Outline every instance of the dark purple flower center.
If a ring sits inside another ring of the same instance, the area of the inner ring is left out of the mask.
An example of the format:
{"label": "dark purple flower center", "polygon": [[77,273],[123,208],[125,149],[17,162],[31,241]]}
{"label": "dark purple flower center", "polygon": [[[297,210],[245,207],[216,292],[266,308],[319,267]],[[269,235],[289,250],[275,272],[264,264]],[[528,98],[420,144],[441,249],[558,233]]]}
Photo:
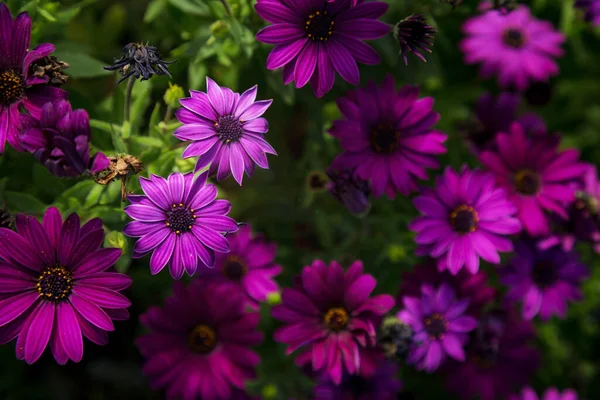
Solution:
{"label": "dark purple flower center", "polygon": [[203,324],[199,324],[192,329],[188,335],[188,342],[189,348],[193,351],[197,353],[206,354],[211,352],[215,347],[217,342],[216,338],[216,334],[214,330],[208,326]]}
{"label": "dark purple flower center", "polygon": [[479,221],[478,214],[473,207],[464,204],[455,208],[450,214],[450,221],[452,225],[457,232],[465,234],[476,231],[477,227]]}
{"label": "dark purple flower center", "polygon": [[40,296],[41,297],[47,300],[57,301],[66,299],[71,293],[74,279],[71,272],[66,267],[60,266],[53,267],[47,267],[38,278],[36,288]]}
{"label": "dark purple flower center", "polygon": [[342,308],[336,307],[328,310],[324,317],[324,321],[328,328],[333,331],[339,331],[345,328],[349,320],[349,316],[347,312]]}
{"label": "dark purple flower center", "polygon": [[442,339],[444,335],[447,331],[448,323],[444,316],[438,313],[434,313],[424,319],[425,327],[425,331],[429,334],[430,338],[435,339]]}
{"label": "dark purple flower center", "polygon": [[519,193],[526,195],[532,195],[536,194],[539,190],[541,185],[541,180],[539,174],[527,169],[525,169],[517,172],[514,177],[515,181],[516,189]]}
{"label": "dark purple flower center", "polygon": [[248,269],[246,265],[243,262],[238,256],[232,255],[233,256],[228,256],[223,265],[223,274],[233,281],[239,282],[243,276],[247,273]]}
{"label": "dark purple flower center", "polygon": [[181,203],[179,205],[173,204],[171,208],[166,212],[167,216],[166,224],[171,230],[177,234],[181,234],[183,232],[190,232],[195,222],[196,216],[193,209],[189,209]]}
{"label": "dark purple flower center", "polygon": [[316,11],[315,13],[311,13],[306,21],[305,26],[306,36],[314,41],[327,41],[332,34],[335,22],[333,18],[325,11]]}
{"label": "dark purple flower center", "polygon": [[238,118],[233,115],[228,115],[219,117],[218,121],[215,126],[219,135],[220,140],[225,143],[237,142],[241,138],[243,134],[243,128],[242,123]]}
{"label": "dark purple flower center", "polygon": [[522,48],[525,42],[525,38],[523,34],[520,30],[516,29],[509,29],[504,32],[503,38],[503,42],[507,45],[514,48]]}
{"label": "dark purple flower center", "polygon": [[548,287],[552,285],[557,281],[558,277],[557,270],[554,264],[551,260],[540,260],[535,262],[533,270],[532,278],[538,287],[543,288]]}
{"label": "dark purple flower center", "polygon": [[22,97],[24,93],[24,87],[22,78],[19,74],[12,70],[6,70],[1,72],[0,73],[0,106],[7,106],[14,103]]}
{"label": "dark purple flower center", "polygon": [[372,148],[378,153],[390,153],[394,152],[397,148],[399,139],[399,133],[394,126],[390,125],[381,124],[371,129],[370,141]]}

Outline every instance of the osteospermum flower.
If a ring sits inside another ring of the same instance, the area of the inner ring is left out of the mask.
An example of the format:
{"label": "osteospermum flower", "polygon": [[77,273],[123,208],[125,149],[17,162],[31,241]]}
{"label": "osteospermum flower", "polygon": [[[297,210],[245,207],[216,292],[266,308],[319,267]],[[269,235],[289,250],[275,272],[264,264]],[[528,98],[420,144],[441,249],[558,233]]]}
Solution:
{"label": "osteospermum flower", "polygon": [[250,349],[261,342],[262,334],[257,330],[260,316],[257,312],[245,312],[245,295],[237,286],[227,284],[215,285],[196,278],[187,288],[182,282],[176,282],[173,286],[173,295],[166,299],[162,307],[151,307],[140,317],[140,321],[150,332],[138,338],[135,343],[146,361],[142,371],[148,376],[151,387],[155,389],[165,389],[167,399],[205,399],[224,400],[236,398],[241,399],[247,398],[243,393],[245,382],[255,376],[255,369],[260,361],[259,355]]}
{"label": "osteospermum flower", "polygon": [[257,165],[265,170],[269,168],[266,154],[278,154],[265,140],[264,136],[268,129],[268,121],[261,117],[271,104],[272,100],[255,101],[257,92],[257,86],[252,87],[241,95],[218,85],[207,77],[207,93],[191,90],[191,98],[180,99],[183,108],[176,110],[176,116],[183,125],[174,132],[174,136],[181,140],[193,141],[183,153],[183,159],[198,156],[195,172],[210,165],[210,174],[216,174],[218,181],[232,175],[241,186],[244,172],[251,177]]}
{"label": "osteospermum flower", "polygon": [[409,228],[417,233],[415,240],[419,247],[417,251],[419,255],[428,255],[434,258],[439,258],[438,267],[440,271],[447,269],[455,276],[464,265],[472,273],[476,273],[479,268],[480,258],[497,265],[500,261],[498,251],[507,252],[512,251],[512,242],[504,236],[518,233],[521,229],[521,224],[514,216],[516,209],[508,200],[504,190],[495,186],[493,175],[477,170],[471,171],[464,166],[458,174],[447,166],[443,175],[437,178],[435,188],[425,192],[414,199],[414,205],[423,215],[410,223]]}
{"label": "osteospermum flower", "polygon": [[22,106],[36,118],[40,118],[42,106],[46,103],[68,98],[68,93],[62,89],[56,88],[48,84],[50,78],[46,76],[40,77],[33,74],[30,69],[34,62],[51,54],[55,49],[54,44],[42,44],[29,51],[31,31],[31,19],[26,12],[20,14],[14,21],[6,4],[3,1],[0,5],[0,64],[0,156],[4,151],[6,140],[17,150],[23,150],[19,143],[18,133],[20,108]]}
{"label": "osteospermum flower", "polygon": [[377,320],[392,308],[394,301],[390,295],[370,296],[376,284],[376,280],[370,275],[364,274],[362,262],[358,261],[353,263],[345,273],[337,262],[331,262],[328,267],[324,262],[317,260],[310,266],[304,267],[295,288],[284,288],[282,295],[282,304],[273,308],[271,315],[287,324],[274,333],[275,341],[288,344],[287,355],[299,349],[304,351],[296,361],[301,364],[309,363],[315,372],[339,385],[344,374],[369,376],[361,368],[362,357],[361,350],[374,348],[376,343],[375,325]]}
{"label": "osteospermum flower", "polygon": [[407,17],[394,26],[394,36],[400,45],[400,49],[405,65],[408,65],[408,53],[412,53],[426,63],[426,60],[421,52],[431,53],[431,49],[435,35],[437,31],[434,27],[427,24],[426,17],[421,14],[414,14]]}
{"label": "osteospermum flower", "polygon": [[427,178],[426,168],[438,168],[436,156],[446,152],[444,145],[447,135],[431,128],[439,120],[439,114],[432,110],[434,99],[430,97],[418,99],[419,89],[414,86],[406,86],[397,92],[395,86],[395,78],[389,74],[379,87],[372,81],[364,88],[358,89],[337,100],[337,104],[345,119],[335,121],[329,132],[332,136],[339,138],[344,152],[334,160],[332,167],[336,169],[353,169],[358,177],[371,181],[371,186],[374,196],[379,197],[384,193],[392,199],[397,192],[406,195],[417,189],[417,180]]}
{"label": "osteospermum flower", "polygon": [[259,32],[256,37],[261,42],[275,45],[267,60],[267,68],[272,71],[283,67],[283,80],[286,85],[294,81],[297,88],[303,87],[310,81],[315,95],[320,98],[332,89],[336,71],[345,81],[358,86],[360,78],[357,62],[372,65],[380,63],[380,57],[374,49],[363,42],[385,36],[391,30],[386,23],[376,20],[388,10],[388,4],[381,2],[358,2],[357,7],[352,7],[350,0],[338,0],[331,2],[324,0],[300,0],[293,2],[285,0],[259,0],[255,7],[258,15],[271,24]]}
{"label": "osteospermum flower", "polygon": [[407,363],[416,364],[418,368],[431,372],[435,371],[444,361],[447,356],[462,362],[465,358],[464,347],[468,340],[467,333],[475,329],[478,321],[473,317],[464,314],[469,304],[469,299],[456,299],[454,290],[447,284],[443,282],[438,288],[428,285],[422,286],[421,298],[409,296],[403,297],[402,301],[404,308],[398,314],[399,319],[410,326],[414,332],[413,340],[414,344],[407,359]]}
{"label": "osteospermum flower", "polygon": [[553,387],[547,389],[540,398],[531,387],[526,387],[522,390],[520,395],[513,395],[508,398],[508,400],[577,400],[578,398],[577,393],[572,389],[565,389],[562,393],[557,389]]}
{"label": "osteospermum flower", "polygon": [[579,162],[579,152],[574,149],[558,151],[559,142],[555,140],[547,140],[543,138],[527,138],[523,129],[518,123],[514,123],[508,133],[498,133],[495,140],[495,149],[480,153],[480,162],[494,174],[497,184],[506,190],[510,200],[518,209],[518,217],[528,233],[534,236],[546,235],[550,233],[548,216],[543,212],[546,210],[556,214],[564,219],[568,218],[566,207],[575,200],[575,189],[579,186],[587,168],[586,164]]}
{"label": "osteospermum flower", "polygon": [[600,0],[576,0],[575,7],[579,8],[585,11],[585,19],[591,23],[596,26],[600,26]]}
{"label": "osteospermum flower", "polygon": [[119,248],[99,248],[105,239],[101,219],[95,218],[81,226],[78,215],[73,213],[63,222],[60,212],[52,206],[45,213],[42,224],[34,218],[20,214],[16,218],[17,233],[5,228],[0,228],[0,291],[3,299],[0,303],[0,343],[5,343],[17,338],[16,353],[18,359],[24,359],[28,364],[35,363],[49,344],[55,360],[63,366],[69,359],[80,362],[83,355],[83,335],[95,344],[104,345],[108,340],[106,331],[114,330],[113,320],[129,319],[127,309],[131,302],[119,292],[131,285],[131,279],[125,275],[115,272],[112,268],[122,254]]}
{"label": "osteospermum flower", "polygon": [[558,74],[559,69],[555,59],[563,54],[561,46],[565,39],[561,32],[555,30],[549,22],[538,20],[531,16],[529,8],[525,6],[520,6],[515,10],[509,13],[492,10],[486,12],[467,21],[462,27],[467,36],[459,45],[461,49],[465,54],[465,62],[469,64],[482,63],[481,73],[485,78],[497,74],[499,83],[503,87],[514,87],[519,90],[525,90],[531,81],[546,81],[552,76]]}
{"label": "osteospermum flower", "polygon": [[523,301],[523,318],[530,320],[539,314],[542,319],[546,320],[555,315],[565,318],[567,310],[567,301],[574,301],[581,300],[583,296],[580,287],[581,281],[589,275],[587,267],[579,262],[577,254],[573,252],[566,252],[556,247],[545,250],[540,250],[534,241],[520,241],[515,246],[516,254],[509,264],[500,270],[501,282],[508,286],[507,299],[513,301]]}
{"label": "osteospermum flower", "polygon": [[151,274],[158,274],[168,263],[170,272],[173,278],[180,279],[185,272],[192,276],[196,271],[198,264],[212,268],[215,264],[215,252],[225,253],[229,252],[229,244],[223,234],[238,231],[238,225],[234,220],[226,216],[232,206],[227,200],[216,200],[217,190],[215,186],[206,184],[208,171],[195,178],[193,173],[184,174],[174,173],[166,179],[152,174],[149,179],[141,177],[140,184],[145,195],[129,195],[128,199],[132,203],[123,210],[136,221],[131,222],[124,228],[123,233],[128,236],[142,238],[137,241],[133,250],[133,258],[140,258],[152,251],[150,267]]}

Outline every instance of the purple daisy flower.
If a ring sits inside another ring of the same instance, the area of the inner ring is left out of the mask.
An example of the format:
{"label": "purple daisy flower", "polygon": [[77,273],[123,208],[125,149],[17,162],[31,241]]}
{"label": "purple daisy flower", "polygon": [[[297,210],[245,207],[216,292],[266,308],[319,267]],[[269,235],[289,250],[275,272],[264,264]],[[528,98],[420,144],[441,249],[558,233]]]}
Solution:
{"label": "purple daisy flower", "polygon": [[572,389],[565,389],[562,393],[557,389],[553,387],[547,389],[542,396],[543,397],[538,397],[535,391],[530,387],[526,387],[522,390],[520,395],[511,395],[507,400],[577,400],[578,398],[577,393]]}
{"label": "purple daisy flower", "polygon": [[540,138],[528,138],[523,129],[518,123],[514,123],[508,133],[497,133],[495,141],[495,149],[480,153],[480,162],[494,174],[497,184],[508,192],[509,199],[518,209],[518,217],[526,231],[532,236],[541,236],[550,234],[549,220],[544,210],[555,213],[564,219],[569,218],[565,208],[575,200],[575,189],[579,186],[587,168],[586,164],[579,162],[579,152],[574,149],[558,151],[559,141]]}
{"label": "purple daisy flower", "polygon": [[498,251],[505,252],[512,251],[512,242],[504,236],[518,233],[521,229],[521,225],[514,215],[516,208],[509,202],[503,189],[497,188],[492,175],[478,170],[471,171],[464,166],[458,174],[447,166],[443,175],[437,178],[435,189],[427,191],[414,199],[414,205],[423,215],[410,223],[409,228],[417,233],[415,240],[419,246],[417,250],[419,255],[429,255],[434,258],[439,258],[438,267],[440,271],[447,269],[455,276],[464,265],[472,274],[479,270],[480,257],[491,263],[497,264],[501,261]]}
{"label": "purple daisy flower", "polygon": [[600,26],[600,0],[576,0],[575,7],[579,8],[585,11],[585,19],[591,23],[596,26]]}
{"label": "purple daisy flower", "polygon": [[150,272],[157,275],[168,263],[170,272],[173,278],[180,279],[186,271],[191,277],[196,271],[198,264],[211,268],[215,265],[215,252],[226,253],[230,250],[228,241],[222,234],[238,231],[238,225],[234,220],[226,216],[232,207],[228,200],[216,200],[217,190],[215,186],[206,184],[208,171],[195,178],[193,173],[184,174],[174,173],[166,179],[152,174],[149,179],[141,177],[140,184],[145,195],[129,195],[128,199],[132,203],[123,210],[136,221],[130,222],[122,232],[129,237],[140,237],[133,250],[133,258],[140,258],[153,251],[150,261]]}
{"label": "purple daisy flower", "polygon": [[99,248],[105,239],[101,219],[95,218],[81,226],[78,215],[73,213],[64,222],[58,209],[52,207],[47,210],[41,223],[32,217],[19,214],[16,218],[17,233],[5,228],[0,228],[0,292],[3,299],[0,303],[0,343],[6,343],[16,338],[16,357],[31,364],[37,361],[49,344],[54,357],[59,364],[63,365],[70,359],[76,362],[81,361],[83,354],[83,335],[97,345],[105,345],[108,340],[106,331],[114,331],[113,320],[122,320],[130,318],[126,309],[131,302],[119,292],[131,285],[131,279],[125,275],[115,272],[112,268],[122,254],[119,248]]}
{"label": "purple daisy flower", "polygon": [[362,41],[377,39],[388,34],[391,28],[385,23],[377,20],[387,11],[389,5],[383,2],[371,2],[357,1],[356,7],[352,7],[350,0],[336,0],[332,2],[325,0],[259,0],[255,7],[259,16],[271,24],[259,32],[256,37],[261,42],[275,45],[267,60],[267,68],[272,71],[283,67],[283,80],[285,85],[295,81],[297,88],[303,87],[310,81],[314,94],[320,98],[332,89],[336,71],[345,81],[358,86],[360,78],[357,62],[372,65],[379,64],[381,60],[377,52]]}
{"label": "purple daisy flower", "polygon": [[501,87],[513,87],[520,91],[526,89],[532,81],[547,81],[550,77],[558,74],[559,69],[555,59],[564,53],[560,46],[565,40],[564,35],[552,27],[551,23],[535,19],[531,14],[528,7],[521,5],[515,10],[509,13],[493,10],[488,11],[467,21],[463,26],[463,31],[468,35],[460,44],[460,48],[465,54],[465,60],[466,64],[482,63],[481,73],[485,78],[496,74]]}
{"label": "purple daisy flower", "polygon": [[400,320],[410,326],[414,332],[413,340],[415,344],[411,350],[407,359],[408,363],[417,365],[418,369],[423,369],[429,372],[435,371],[445,360],[447,356],[459,361],[465,361],[464,347],[468,340],[467,333],[475,329],[477,325],[477,320],[471,316],[464,315],[469,305],[469,299],[456,299],[454,290],[446,283],[442,283],[437,289],[430,285],[422,285],[420,298],[405,295],[402,300],[404,307],[397,315]]}
{"label": "purple daisy flower", "polygon": [[51,44],[42,44],[29,51],[31,32],[31,19],[26,12],[20,14],[14,21],[6,4],[0,2],[0,143],[0,156],[4,151],[6,140],[18,151],[24,151],[19,142],[18,128],[20,120],[19,116],[21,105],[36,118],[40,119],[43,104],[67,98],[69,93],[61,89],[50,86],[48,76],[40,77],[33,74],[30,68],[34,62],[49,55],[55,50],[55,46]]}
{"label": "purple daisy flower", "polygon": [[295,288],[284,288],[282,295],[282,304],[274,307],[271,316],[287,324],[275,332],[275,340],[288,345],[286,355],[303,348],[304,352],[296,361],[300,364],[310,363],[313,370],[324,378],[330,379],[336,384],[340,384],[345,373],[352,375],[368,375],[375,371],[365,372],[360,364],[370,357],[362,357],[361,349],[373,349],[376,344],[375,323],[394,306],[393,296],[386,295],[370,296],[377,282],[371,275],[363,274],[363,264],[359,261],[354,262],[345,273],[337,262],[331,262],[329,266],[319,259],[310,266],[304,267]]}
{"label": "purple daisy flower", "polygon": [[255,164],[264,169],[269,169],[266,154],[278,154],[265,140],[264,136],[268,130],[268,121],[261,117],[271,104],[272,100],[255,101],[257,92],[257,86],[252,87],[241,95],[225,87],[221,87],[207,76],[207,92],[190,90],[191,98],[180,99],[183,108],[176,110],[176,117],[183,125],[174,132],[175,137],[184,141],[193,141],[183,153],[183,159],[199,156],[195,168],[196,172],[210,165],[210,175],[216,174],[218,180],[222,180],[232,175],[241,186],[244,172],[250,177],[254,173]]}
{"label": "purple daisy flower", "polygon": [[255,377],[255,369],[260,361],[259,355],[250,349],[262,342],[262,334],[257,330],[260,316],[257,312],[245,312],[246,298],[237,286],[228,284],[215,285],[196,278],[187,286],[179,281],[173,284],[173,295],[166,299],[162,307],[151,307],[140,317],[140,321],[150,332],[138,338],[135,343],[146,361],[142,371],[148,376],[151,386],[155,389],[166,389],[166,399],[232,399],[235,392],[239,399],[246,398],[243,393],[245,382]]}
{"label": "purple daisy flower", "polygon": [[418,179],[427,179],[426,168],[438,168],[436,156],[446,152],[444,145],[447,135],[431,128],[439,120],[439,114],[432,109],[434,101],[432,97],[418,98],[419,92],[416,86],[406,86],[397,92],[393,75],[388,75],[380,86],[371,81],[366,88],[360,88],[337,100],[337,105],[345,119],[335,121],[329,132],[333,136],[339,138],[344,152],[334,160],[332,167],[336,169],[354,169],[357,176],[365,180],[370,180],[374,196],[379,197],[384,193],[390,198],[394,198],[397,192],[406,195],[417,189]]}
{"label": "purple daisy flower", "polygon": [[211,269],[202,269],[199,274],[210,278],[217,282],[229,282],[239,286],[247,295],[251,305],[256,307],[258,302],[266,301],[268,293],[279,292],[279,287],[273,278],[281,273],[282,267],[275,263],[275,259],[277,248],[276,244],[265,241],[262,236],[253,237],[251,226],[242,226],[237,233],[228,236],[230,248],[230,253],[216,253],[215,268]]}
{"label": "purple daisy flower", "polygon": [[104,154],[99,152],[90,158],[90,145],[91,133],[88,113],[82,109],[72,111],[69,101],[60,101],[55,103],[48,103],[43,106],[41,116],[38,120],[29,115],[21,114],[21,126],[20,140],[22,148],[30,152],[54,175],[60,177],[75,177],[81,175],[87,170],[92,174],[108,168],[110,162]]}
{"label": "purple daisy flower", "polygon": [[556,247],[545,250],[539,249],[535,242],[522,240],[515,244],[516,255],[507,266],[500,269],[501,282],[508,286],[507,300],[514,301],[521,300],[523,304],[523,318],[530,320],[539,314],[543,320],[547,320],[554,315],[565,318],[567,310],[567,301],[574,301],[581,300],[583,296],[580,288],[581,281],[589,275],[588,268],[579,262],[576,252],[566,252]]}

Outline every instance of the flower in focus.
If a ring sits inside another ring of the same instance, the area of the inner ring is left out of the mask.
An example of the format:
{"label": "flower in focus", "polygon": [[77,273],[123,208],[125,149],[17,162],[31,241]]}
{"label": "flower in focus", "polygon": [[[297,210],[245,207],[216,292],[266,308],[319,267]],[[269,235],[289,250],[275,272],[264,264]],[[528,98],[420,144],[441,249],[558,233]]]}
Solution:
{"label": "flower in focus", "polygon": [[346,206],[351,213],[357,215],[363,215],[369,210],[370,206],[369,196],[371,192],[369,183],[357,176],[351,170],[338,171],[330,169],[326,172],[330,180],[327,184],[327,188],[333,197]]}
{"label": "flower in focus", "polygon": [[570,400],[577,400],[578,398],[577,393],[572,389],[568,389],[563,391],[562,393],[557,389],[553,387],[547,389],[542,396],[543,397],[538,397],[535,391],[530,387],[526,387],[522,389],[522,390],[520,395],[511,395],[508,400]]}
{"label": "flower in focus", "polygon": [[539,314],[544,321],[555,315],[565,319],[567,311],[567,301],[574,301],[581,300],[583,295],[580,289],[581,282],[589,275],[588,268],[580,262],[575,252],[566,252],[556,247],[545,250],[540,250],[535,242],[522,240],[515,244],[516,254],[509,264],[500,269],[501,282],[508,287],[507,300],[523,302],[523,318],[530,320]]}
{"label": "flower in focus", "polygon": [[575,7],[579,8],[585,11],[585,19],[591,23],[596,26],[600,26],[600,0],[575,0]]}
{"label": "flower in focus", "polygon": [[523,129],[518,123],[513,123],[508,133],[497,133],[495,141],[496,148],[480,153],[480,162],[494,174],[497,184],[508,192],[509,199],[518,208],[518,217],[526,231],[531,235],[536,236],[548,235],[550,231],[549,220],[544,210],[554,213],[564,219],[569,218],[565,208],[575,200],[575,191],[586,171],[587,166],[579,161],[579,153],[575,148],[562,151],[558,150],[559,142],[551,138],[545,139],[540,137],[528,138]]}
{"label": "flower in focus", "polygon": [[482,63],[481,73],[485,78],[497,74],[499,82],[502,87],[513,87],[519,90],[525,90],[531,81],[546,81],[552,76],[558,74],[559,69],[554,59],[562,55],[561,45],[565,39],[563,34],[555,30],[549,22],[538,20],[531,16],[529,8],[520,5],[516,10],[506,13],[494,10],[488,11],[467,21],[462,28],[467,36],[460,44],[460,48],[465,54],[465,60],[466,64]]}
{"label": "flower in focus", "polygon": [[394,36],[399,43],[402,56],[406,65],[408,64],[408,53],[412,53],[426,63],[426,60],[421,52],[424,51],[430,53],[437,30],[432,26],[427,24],[426,17],[421,14],[414,14],[405,18],[394,26]]}
{"label": "flower in focus", "polygon": [[0,100],[0,156],[4,151],[6,140],[18,151],[24,151],[19,142],[20,106],[24,107],[34,118],[40,119],[42,107],[46,103],[68,98],[68,93],[61,89],[48,85],[50,78],[47,76],[40,77],[31,72],[33,63],[51,54],[56,49],[53,44],[42,44],[29,51],[31,31],[31,19],[26,12],[20,14],[14,21],[6,4],[3,1],[0,5],[0,48]]}
{"label": "flower in focus", "polygon": [[130,318],[126,309],[131,302],[119,292],[131,285],[131,278],[116,272],[112,268],[121,255],[121,250],[114,248],[99,249],[105,238],[101,219],[95,218],[81,226],[78,214],[72,213],[64,222],[58,209],[51,207],[45,213],[42,224],[32,217],[19,214],[16,218],[17,233],[0,227],[0,292],[4,296],[0,304],[0,343],[6,343],[16,338],[16,356],[30,364],[37,361],[49,344],[54,357],[59,364],[63,365],[70,359],[76,362],[81,361],[83,354],[83,335],[97,345],[105,345],[108,340],[106,331],[114,331],[113,320],[122,320]]}
{"label": "flower in focus", "polygon": [[340,0],[332,2],[325,0],[299,0],[292,3],[285,0],[259,0],[255,6],[258,15],[271,24],[259,32],[256,37],[260,42],[275,45],[267,60],[267,68],[272,71],[283,67],[283,80],[286,85],[294,81],[297,88],[303,87],[310,81],[314,94],[320,98],[332,89],[336,71],[345,81],[358,86],[360,78],[357,62],[369,65],[379,64],[381,60],[379,54],[362,40],[376,39],[387,35],[390,29],[386,23],[377,20],[387,11],[389,5],[383,2],[361,2],[354,8],[349,0]]}
{"label": "flower in focus", "polygon": [[406,86],[397,92],[395,86],[395,78],[389,74],[379,87],[372,81],[364,88],[360,88],[337,100],[337,106],[346,119],[334,121],[329,133],[339,139],[344,152],[334,160],[332,168],[340,170],[352,169],[359,178],[370,181],[374,196],[379,197],[384,193],[390,198],[394,198],[397,192],[406,195],[416,190],[418,180],[427,179],[427,168],[438,168],[436,156],[446,152],[444,145],[447,135],[431,128],[439,120],[439,114],[432,109],[434,100],[430,97],[418,99],[419,89],[414,86]]}
{"label": "flower in focus", "polygon": [[140,184],[145,195],[129,195],[128,199],[132,203],[123,210],[135,221],[128,223],[122,232],[129,237],[140,237],[133,250],[133,258],[140,258],[152,251],[150,267],[151,274],[157,274],[168,264],[172,278],[181,279],[185,270],[191,277],[196,271],[198,264],[211,268],[215,265],[215,252],[228,253],[230,249],[228,241],[223,234],[238,231],[238,225],[234,220],[226,216],[231,208],[230,202],[226,200],[216,200],[217,190],[215,186],[206,184],[208,173],[206,172],[195,178],[193,173],[184,174],[172,173],[167,179],[151,174],[149,179],[141,177]]}
{"label": "flower in focus", "polygon": [[504,190],[495,186],[494,178],[491,174],[476,170],[472,171],[464,167],[457,173],[447,166],[443,175],[437,178],[435,188],[424,192],[413,200],[415,207],[423,214],[410,223],[409,228],[417,234],[415,240],[418,245],[417,254],[439,258],[438,267],[440,271],[448,269],[455,276],[464,265],[473,274],[479,270],[480,257],[491,263],[497,264],[501,261],[498,252],[512,252],[512,242],[504,236],[519,233],[522,226],[514,216],[516,209],[508,200]]}
{"label": "flower in focus", "polygon": [[275,332],[275,340],[288,345],[286,355],[300,349],[304,351],[297,359],[297,363],[301,365],[310,364],[315,372],[339,385],[344,375],[360,375],[368,377],[374,373],[360,351],[374,348],[376,344],[375,323],[392,308],[394,301],[390,295],[370,296],[376,284],[376,280],[370,275],[364,274],[362,262],[356,261],[345,272],[337,262],[331,262],[328,267],[323,261],[317,260],[310,266],[305,266],[294,288],[285,288],[282,293],[282,304],[274,307],[271,316],[287,324]]}
{"label": "flower in focus", "polygon": [[109,160],[104,154],[99,152],[90,158],[90,148],[91,132],[88,113],[84,109],[72,110],[69,101],[61,101],[53,103],[48,103],[43,106],[41,116],[39,120],[25,114],[21,115],[20,141],[22,148],[28,151],[54,175],[58,177],[75,177],[81,175],[86,171],[96,173],[105,169],[110,165]]}
{"label": "flower in focus", "polygon": [[177,60],[169,62],[162,60],[157,48],[152,46],[135,43],[129,43],[122,49],[122,56],[119,60],[114,59],[114,64],[110,66],[105,66],[104,69],[110,71],[118,70],[122,77],[118,82],[118,84],[130,77],[136,79],[141,78],[140,81],[148,80],[154,75],[165,75],[172,76],[168,70],[168,66]]}
{"label": "flower in focus", "polygon": [[257,86],[250,88],[241,95],[218,85],[211,79],[207,77],[207,93],[191,90],[191,97],[179,100],[183,107],[176,111],[177,118],[183,125],[174,132],[175,137],[184,141],[193,141],[183,153],[183,159],[198,156],[195,172],[209,165],[211,175],[216,174],[218,180],[223,180],[232,174],[235,179],[241,186],[244,172],[250,177],[254,173],[255,164],[264,169],[269,169],[266,154],[278,154],[263,137],[268,130],[268,121],[260,116],[272,105],[272,100],[255,101],[257,92]]}
{"label": "flower in focus", "polygon": [[416,364],[418,369],[423,369],[428,372],[433,372],[444,362],[447,356],[459,361],[465,361],[464,347],[468,340],[467,333],[475,329],[478,321],[473,317],[464,314],[469,304],[469,299],[456,299],[454,290],[447,284],[443,283],[438,288],[428,285],[423,285],[420,298],[405,295],[402,300],[404,307],[398,314],[399,319],[410,326],[414,332],[413,340],[414,344],[406,361],[411,364]]}
{"label": "flower in focus", "polygon": [[257,330],[260,316],[257,312],[245,312],[245,295],[236,286],[227,284],[215,285],[196,278],[187,286],[179,281],[173,284],[173,295],[166,299],[162,307],[151,307],[140,317],[140,321],[150,332],[136,339],[136,345],[146,361],[142,371],[148,376],[151,386],[156,390],[165,389],[167,399],[205,399],[226,400],[236,398],[242,399],[247,398],[243,393],[246,381],[254,378],[256,366],[260,363],[259,355],[250,349],[262,342],[262,334]]}

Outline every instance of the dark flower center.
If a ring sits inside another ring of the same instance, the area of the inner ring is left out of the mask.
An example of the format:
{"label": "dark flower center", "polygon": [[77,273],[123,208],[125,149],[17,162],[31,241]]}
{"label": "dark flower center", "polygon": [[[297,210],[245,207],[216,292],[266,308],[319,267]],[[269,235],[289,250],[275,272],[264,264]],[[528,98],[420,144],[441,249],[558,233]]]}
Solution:
{"label": "dark flower center", "polygon": [[455,208],[450,214],[450,221],[452,225],[456,231],[463,234],[476,231],[477,227],[479,221],[478,214],[473,207],[464,204]]}
{"label": "dark flower center", "polygon": [[0,73],[0,106],[7,106],[14,103],[22,97],[24,93],[24,89],[23,80],[21,76],[12,70],[7,70]]}
{"label": "dark flower center", "polygon": [[187,209],[184,205],[180,203],[179,205],[173,204],[170,210],[166,211],[167,217],[166,224],[171,230],[177,234],[181,234],[183,232],[190,232],[195,222],[196,216],[193,209]]}
{"label": "dark flower center", "polygon": [[36,288],[40,296],[47,300],[52,300],[57,301],[66,299],[71,294],[73,282],[74,280],[71,272],[66,267],[60,266],[56,266],[54,267],[47,267],[38,278]]}
{"label": "dark flower center", "polygon": [[530,170],[525,169],[521,170],[515,174],[515,178],[516,190],[520,193],[526,195],[534,195],[539,191],[541,184],[540,175]]}
{"label": "dark flower center", "polygon": [[349,318],[348,313],[342,308],[333,308],[328,310],[324,317],[324,321],[328,328],[333,331],[339,331],[345,328],[348,322]]}
{"label": "dark flower center", "polygon": [[226,260],[223,266],[223,274],[233,281],[239,282],[246,273],[248,269],[239,257],[235,256],[229,256]]}
{"label": "dark flower center", "polygon": [[532,278],[538,287],[543,288],[550,286],[555,283],[558,277],[556,268],[552,261],[548,260],[540,260],[535,262],[533,271]]}
{"label": "dark flower center", "polygon": [[524,43],[525,43],[525,39],[521,31],[514,29],[509,29],[504,32],[503,39],[504,43],[509,46],[517,49],[523,47]]}
{"label": "dark flower center", "polygon": [[306,19],[305,30],[308,38],[312,39],[314,41],[327,41],[332,34],[335,22],[333,18],[329,16],[326,11],[317,11],[314,13],[310,14],[307,20]]}
{"label": "dark flower center", "polygon": [[236,142],[242,137],[243,133],[243,129],[242,122],[236,117],[232,115],[228,115],[219,117],[218,121],[215,125],[221,141],[225,143]]}
{"label": "dark flower center", "polygon": [[425,329],[426,331],[432,339],[442,339],[447,330],[448,323],[444,316],[438,313],[434,313],[424,319],[425,325]]}
{"label": "dark flower center", "polygon": [[197,353],[206,354],[211,352],[215,347],[217,342],[216,338],[216,334],[214,330],[208,326],[203,324],[199,324],[189,333],[188,338],[188,343],[191,350]]}
{"label": "dark flower center", "polygon": [[399,132],[391,125],[384,125],[382,124],[375,127],[371,130],[370,141],[372,148],[378,153],[392,153],[397,149],[399,137]]}

